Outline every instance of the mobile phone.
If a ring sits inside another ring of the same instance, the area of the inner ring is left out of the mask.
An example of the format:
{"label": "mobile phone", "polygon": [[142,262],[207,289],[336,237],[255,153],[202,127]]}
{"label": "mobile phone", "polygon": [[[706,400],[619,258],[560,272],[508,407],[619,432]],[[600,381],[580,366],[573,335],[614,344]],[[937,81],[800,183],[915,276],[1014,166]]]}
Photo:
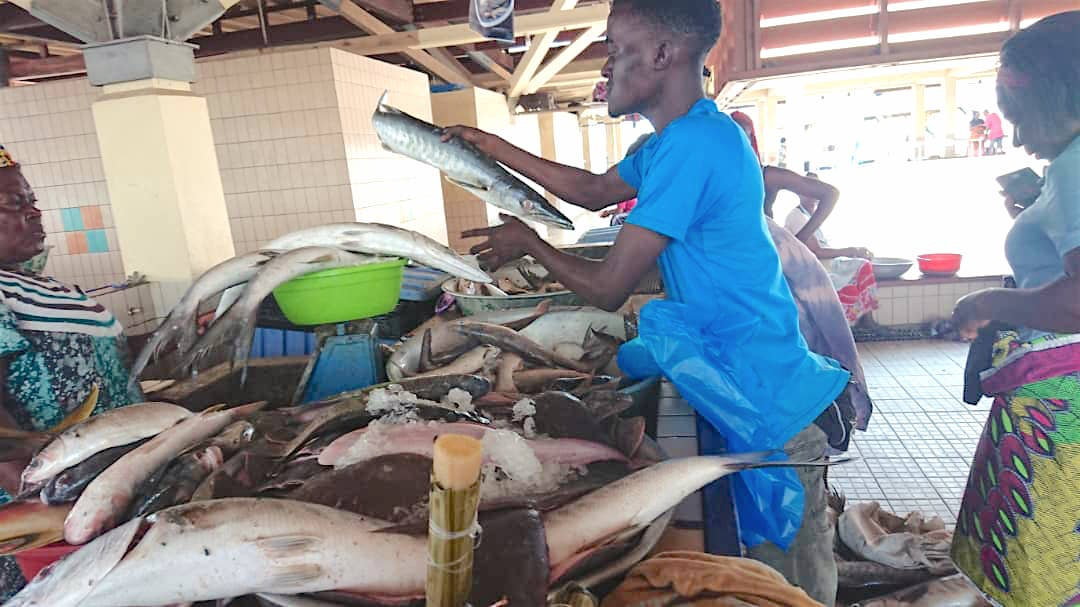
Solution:
{"label": "mobile phone", "polygon": [[998,177],[997,180],[1003,190],[1017,205],[1026,208],[1033,204],[1041,193],[1042,180],[1031,168],[1025,168]]}

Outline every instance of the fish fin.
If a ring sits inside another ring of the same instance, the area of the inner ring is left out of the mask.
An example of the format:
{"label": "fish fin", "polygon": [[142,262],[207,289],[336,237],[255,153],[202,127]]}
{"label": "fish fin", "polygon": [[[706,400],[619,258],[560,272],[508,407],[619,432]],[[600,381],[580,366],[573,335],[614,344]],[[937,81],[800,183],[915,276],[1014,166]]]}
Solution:
{"label": "fish fin", "polygon": [[351,240],[338,243],[338,247],[345,250],[349,252],[358,253],[365,253],[362,243],[354,240]]}
{"label": "fish fin", "polygon": [[275,568],[267,581],[269,586],[276,588],[288,588],[309,583],[318,579],[323,573],[323,568],[315,564],[302,564]]}
{"label": "fish fin", "polygon": [[224,403],[219,403],[208,407],[201,412],[207,414],[222,411],[228,408],[230,404]]}
{"label": "fish fin", "polygon": [[329,253],[326,253],[315,258],[302,263],[309,264],[315,264],[328,262],[333,259],[333,255]]}
{"label": "fish fin", "polygon": [[391,106],[387,105],[386,101],[388,97],[388,90],[384,89],[377,103],[377,109],[381,111],[396,111],[396,108],[392,108]]}
{"label": "fish fin", "polygon": [[432,333],[430,329],[426,329],[421,340],[421,349],[418,369],[422,374],[434,368],[431,361],[432,354],[431,349],[431,345]]}
{"label": "fish fin", "polygon": [[[827,460],[823,459],[796,461],[787,460],[777,461],[735,461],[729,464],[734,471],[741,471],[755,469],[777,467],[829,467],[837,465],[841,465],[855,461],[860,458],[850,456],[848,457]],[[730,459],[742,459],[744,455],[735,455]]]}
{"label": "fish fin", "polygon": [[97,383],[93,383],[89,394],[82,404],[67,416],[58,424],[48,431],[58,434],[71,427],[87,419],[95,409],[98,401],[100,391]]}
{"label": "fish fin", "polygon": [[0,541],[0,557],[5,557],[14,555],[19,553],[55,543],[64,539],[62,524],[55,528],[43,530],[35,532],[29,532],[21,535],[5,538]]}
{"label": "fish fin", "polygon": [[488,190],[473,184],[469,184],[452,178],[446,175],[445,178],[448,182],[461,188],[472,194],[478,198],[485,201],[487,200]]}
{"label": "fish fin", "polygon": [[255,544],[268,558],[275,559],[294,557],[301,553],[305,553],[316,550],[321,541],[317,536],[295,534],[293,535],[283,535],[267,537],[255,540]]}

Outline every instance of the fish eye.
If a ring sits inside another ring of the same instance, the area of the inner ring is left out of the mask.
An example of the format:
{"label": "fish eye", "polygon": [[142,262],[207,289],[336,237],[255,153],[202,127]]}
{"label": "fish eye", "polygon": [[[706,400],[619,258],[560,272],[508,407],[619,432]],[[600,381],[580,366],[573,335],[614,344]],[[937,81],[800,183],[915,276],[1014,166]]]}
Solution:
{"label": "fish eye", "polygon": [[522,199],[521,206],[527,211],[532,211],[535,207],[534,202],[528,199]]}

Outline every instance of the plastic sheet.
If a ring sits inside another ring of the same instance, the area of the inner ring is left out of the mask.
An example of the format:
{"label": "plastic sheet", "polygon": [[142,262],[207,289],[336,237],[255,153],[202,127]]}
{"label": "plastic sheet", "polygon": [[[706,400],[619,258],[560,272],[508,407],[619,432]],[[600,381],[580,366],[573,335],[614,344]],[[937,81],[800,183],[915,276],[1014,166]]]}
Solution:
{"label": "plastic sheet", "polygon": [[[619,351],[618,362],[621,371],[634,378],[661,374],[668,378],[695,410],[723,434],[730,452],[780,450],[790,437],[777,435],[777,412],[766,409],[767,404],[756,402],[740,386],[755,386],[760,382],[740,357],[740,344],[753,333],[753,327],[738,322],[719,329],[695,325],[694,317],[684,304],[661,300],[651,302],[642,310],[639,321],[639,337],[626,343]],[[801,524],[804,498],[802,487],[793,469],[778,468],[740,472],[734,479],[734,494],[741,540],[749,547],[768,541],[786,549],[794,538]],[[781,452],[775,459],[785,458]]]}

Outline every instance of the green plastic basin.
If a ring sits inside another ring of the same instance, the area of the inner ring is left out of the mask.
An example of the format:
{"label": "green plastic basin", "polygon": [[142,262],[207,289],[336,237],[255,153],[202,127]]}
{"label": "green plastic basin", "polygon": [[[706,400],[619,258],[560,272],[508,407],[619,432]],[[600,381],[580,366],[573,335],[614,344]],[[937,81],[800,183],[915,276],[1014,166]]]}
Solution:
{"label": "green plastic basin", "polygon": [[398,303],[406,259],[391,259],[386,261],[322,271],[302,276],[281,285],[273,291],[274,296],[285,317],[295,325],[314,325],[338,323],[381,315],[392,311]]}

